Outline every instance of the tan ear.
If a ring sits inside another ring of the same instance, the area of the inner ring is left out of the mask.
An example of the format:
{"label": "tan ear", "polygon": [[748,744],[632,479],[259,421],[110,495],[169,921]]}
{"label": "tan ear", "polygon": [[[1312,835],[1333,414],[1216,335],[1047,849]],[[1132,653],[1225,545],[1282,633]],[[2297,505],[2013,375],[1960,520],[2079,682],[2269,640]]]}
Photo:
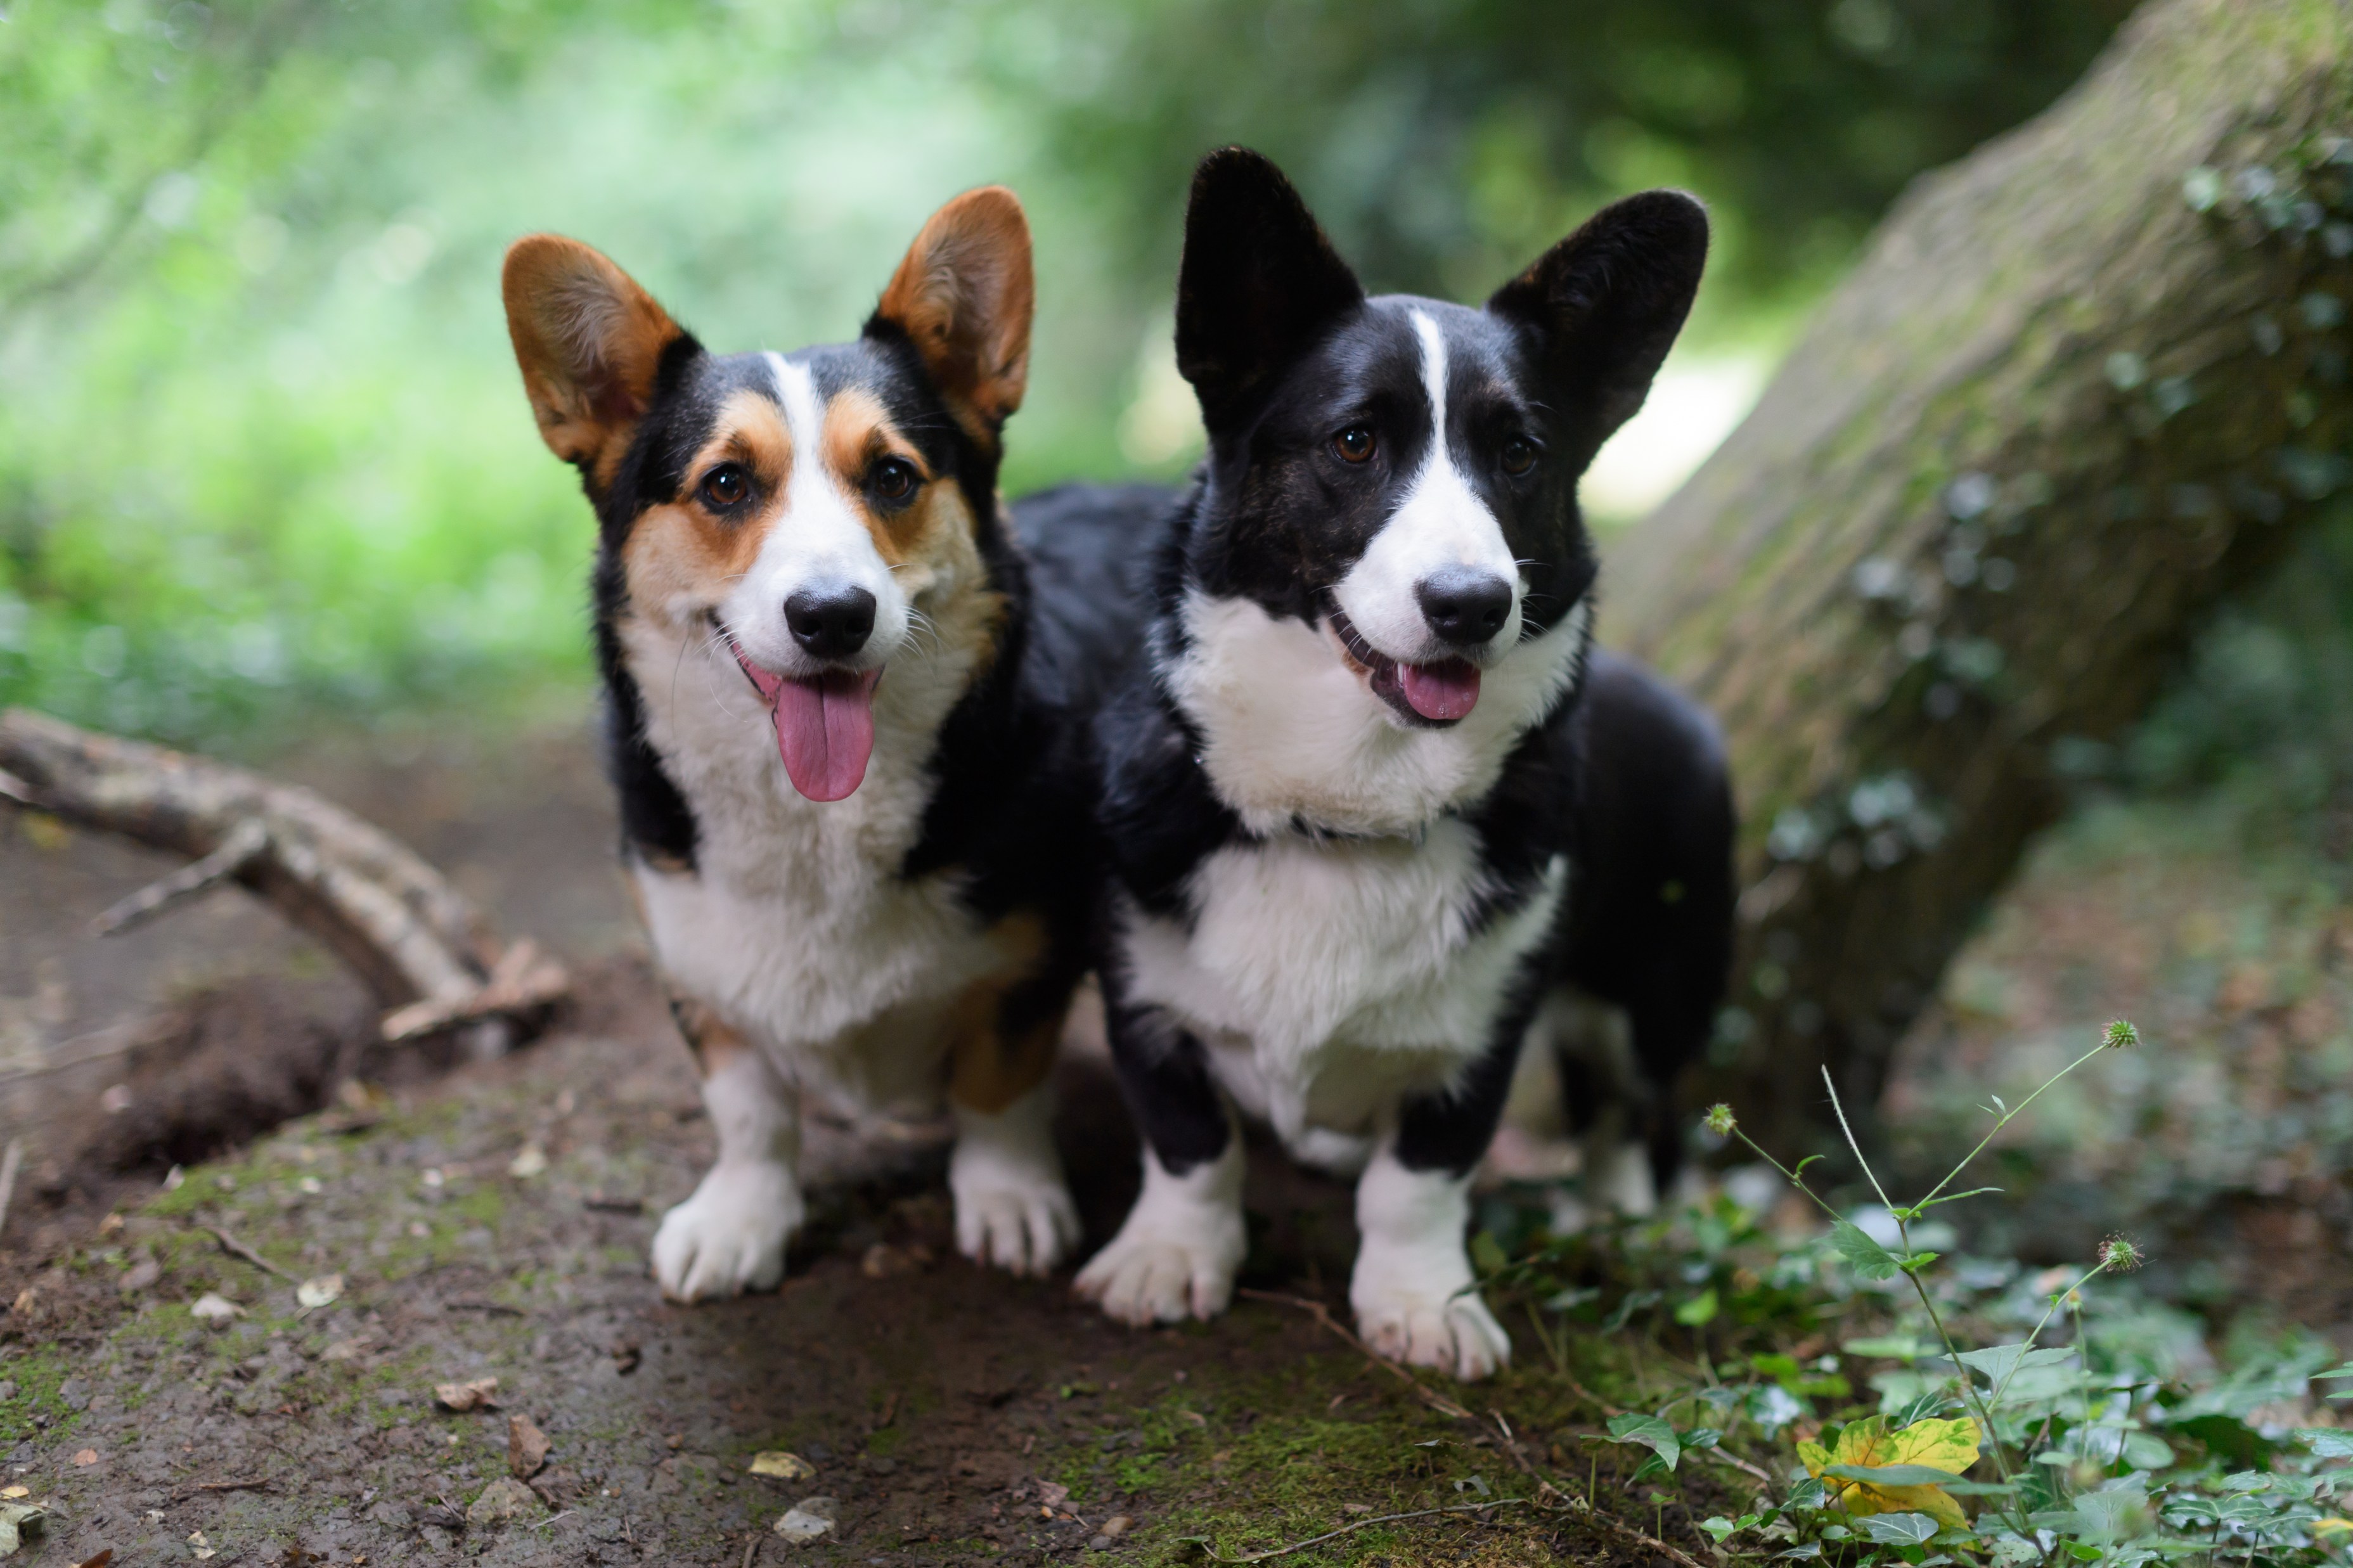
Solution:
{"label": "tan ear", "polygon": [[883,293],[868,331],[888,322],[910,338],[968,434],[993,449],[1002,422],[1018,407],[1024,395],[1034,297],[1030,234],[1020,204],[1010,189],[993,185],[965,193],[945,205],[926,223]]}
{"label": "tan ear", "polygon": [[583,466],[594,483],[607,482],[653,393],[663,353],[686,334],[650,296],[606,257],[584,243],[556,236],[537,233],[514,242],[504,258],[502,290],[512,341],[543,438],[558,458]]}

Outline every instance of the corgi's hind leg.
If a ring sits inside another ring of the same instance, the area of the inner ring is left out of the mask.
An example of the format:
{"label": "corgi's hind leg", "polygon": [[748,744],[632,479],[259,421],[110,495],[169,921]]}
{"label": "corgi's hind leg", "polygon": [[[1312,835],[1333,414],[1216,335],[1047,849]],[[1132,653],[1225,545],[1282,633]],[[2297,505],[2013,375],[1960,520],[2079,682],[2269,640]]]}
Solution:
{"label": "corgi's hind leg", "polygon": [[665,1296],[689,1302],[776,1287],[783,1279],[786,1242],[804,1219],[806,1208],[795,1174],[800,1140],[798,1096],[763,1052],[698,1003],[677,1000],[671,1008],[702,1072],[702,1095],[719,1140],[718,1158],[691,1197],[667,1213],[652,1242],[653,1268]]}
{"label": "corgi's hind leg", "polygon": [[949,1173],[959,1251],[975,1261],[998,1266],[1018,1275],[1042,1276],[1050,1272],[1080,1239],[1080,1224],[1052,1137],[1053,1098],[1050,1077],[1069,998],[1069,986],[1039,978],[1008,989],[982,988],[965,1000],[951,1047],[948,1098],[956,1130]]}

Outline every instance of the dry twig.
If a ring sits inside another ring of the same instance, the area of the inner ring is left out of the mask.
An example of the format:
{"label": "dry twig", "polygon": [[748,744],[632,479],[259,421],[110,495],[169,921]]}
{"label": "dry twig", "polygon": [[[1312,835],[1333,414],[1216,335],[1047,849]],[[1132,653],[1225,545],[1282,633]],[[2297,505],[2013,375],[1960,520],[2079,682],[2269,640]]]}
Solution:
{"label": "dry twig", "polygon": [[208,1225],[198,1226],[216,1237],[222,1249],[286,1281],[299,1286],[301,1282],[296,1276],[273,1264],[251,1247],[235,1237],[224,1228]]}
{"label": "dry twig", "polygon": [[1365,1356],[1373,1365],[1406,1383],[1429,1407],[1452,1418],[1476,1421],[1472,1412],[1427,1386],[1403,1368],[1378,1354],[1352,1331],[1339,1323],[1321,1302],[1286,1294],[1243,1288],[1236,1293],[1247,1298],[1288,1306],[1309,1312],[1315,1320]]}
{"label": "dry twig", "polygon": [[[1526,1503],[1526,1499],[1504,1498],[1474,1504],[1455,1505],[1364,1519],[1316,1536],[1270,1550],[1230,1557],[1220,1554],[1204,1540],[1198,1542],[1204,1554],[1212,1562],[1233,1564],[1253,1563],[1286,1555],[1373,1525],[1446,1514],[1474,1512]],[[1693,1568],[1699,1566],[1668,1547],[1667,1552]]]}

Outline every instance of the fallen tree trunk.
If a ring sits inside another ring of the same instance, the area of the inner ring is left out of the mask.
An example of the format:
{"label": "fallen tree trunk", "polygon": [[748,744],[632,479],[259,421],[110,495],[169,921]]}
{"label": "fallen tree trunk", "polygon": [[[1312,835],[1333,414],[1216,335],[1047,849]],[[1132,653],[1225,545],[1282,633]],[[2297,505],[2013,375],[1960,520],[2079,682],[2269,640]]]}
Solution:
{"label": "fallen tree trunk", "polygon": [[121,931],[232,880],[246,887],[347,963],[387,1013],[383,1030],[388,1041],[472,1026],[470,1046],[476,1055],[497,1055],[509,1042],[512,1025],[547,1008],[568,986],[564,971],[526,940],[502,949],[479,910],[427,863],[393,837],[306,789],[282,784],[208,759],[87,731],[38,713],[16,708],[0,714],[0,797],[191,858],[194,864],[118,903],[98,919],[100,934]]}
{"label": "fallen tree trunk", "polygon": [[1795,1150],[1824,1142],[1823,1063],[1852,1106],[1874,1100],[1895,1045],[2033,833],[2058,815],[2069,768],[2141,715],[2205,611],[2263,569],[2353,480],[2348,310],[2353,290],[2352,9],[2334,0],[2161,0],[2141,11],[2084,83],[2043,117],[1920,184],[1900,204],[1740,429],[1610,560],[1605,633],[1688,684],[1725,721],[1742,802],[1742,943],[1728,1008],[1698,1094],[1731,1100],[1749,1126]]}

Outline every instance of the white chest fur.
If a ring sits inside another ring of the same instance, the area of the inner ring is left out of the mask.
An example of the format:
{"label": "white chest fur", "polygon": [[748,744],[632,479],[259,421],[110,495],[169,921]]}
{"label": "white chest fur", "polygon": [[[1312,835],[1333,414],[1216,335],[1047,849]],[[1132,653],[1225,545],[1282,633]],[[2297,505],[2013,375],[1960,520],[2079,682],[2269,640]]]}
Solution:
{"label": "white chest fur", "polygon": [[1356,1136],[1378,1127],[1402,1093],[1440,1086],[1484,1047],[1518,965],[1549,931],[1569,874],[1565,860],[1555,859],[1536,893],[1505,915],[1474,927],[1476,907],[1490,892],[1474,828],[1444,816],[1417,843],[1404,839],[1316,840],[1294,834],[1219,850],[1202,862],[1188,883],[1193,928],[1129,909],[1123,927],[1132,996],[1165,1007],[1203,1038],[1227,1087],[1297,1147],[1314,1128]]}
{"label": "white chest fur", "polygon": [[784,1058],[800,1059],[874,1045],[873,1030],[937,1042],[936,1016],[965,987],[1007,961],[959,900],[953,872],[906,882],[897,871],[918,837],[932,788],[930,763],[939,725],[967,683],[969,657],[951,648],[902,653],[875,692],[876,742],[864,783],[846,800],[816,804],[798,795],[783,772],[768,716],[725,655],[636,622],[624,628],[624,642],[646,705],[648,738],[693,811],[699,830],[696,873],[673,876],[640,867],[637,876],[655,953],[672,981]]}

